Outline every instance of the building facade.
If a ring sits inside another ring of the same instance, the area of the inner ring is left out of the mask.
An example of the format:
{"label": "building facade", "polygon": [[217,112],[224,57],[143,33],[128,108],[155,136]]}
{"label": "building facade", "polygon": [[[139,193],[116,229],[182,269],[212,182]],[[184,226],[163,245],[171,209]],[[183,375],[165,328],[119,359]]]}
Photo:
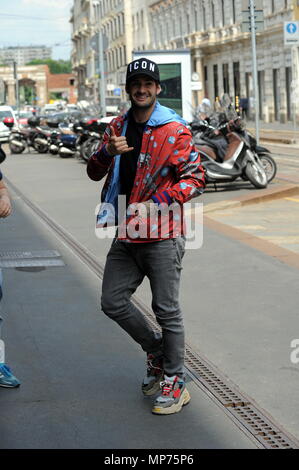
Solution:
{"label": "building facade", "polygon": [[52,48],[45,46],[29,46],[27,47],[16,47],[0,48],[0,63],[5,64],[11,62],[16,62],[18,66],[23,66],[35,59],[52,59]]}
{"label": "building facade", "polygon": [[[133,50],[142,50],[147,49],[150,43],[150,36],[148,28],[148,0],[74,0],[70,21],[72,25],[72,39],[73,43],[72,58],[73,69],[77,76],[78,84],[78,99],[99,102],[101,98],[101,88],[104,82],[106,104],[108,110],[128,100],[125,90],[125,84],[126,66],[132,59]],[[101,44],[103,52],[102,59],[100,54]]]}
{"label": "building facade", "polygon": [[[193,107],[197,106],[203,97],[208,97],[212,102],[220,98],[223,93],[228,93],[237,104],[240,98],[247,98],[249,105],[249,115],[253,116],[254,112],[253,70],[250,33],[242,33],[242,0],[163,0],[150,3],[150,16],[151,46],[155,49],[173,49],[181,47],[187,47],[191,49],[192,65],[192,71],[198,75],[200,83],[200,90],[193,92]],[[288,0],[263,0],[264,24],[264,30],[257,33],[257,59],[260,112],[260,118],[267,122],[277,121],[284,122],[294,119],[294,113],[299,114],[292,105],[292,76],[295,76],[291,48],[284,47],[283,29],[284,21],[292,20],[292,3]]]}
{"label": "building facade", "polygon": [[[189,48],[191,53],[191,72],[196,78],[198,87],[192,92],[192,105],[195,109],[204,97],[208,97],[211,101],[219,100],[223,93],[228,93],[237,105],[242,97],[248,100],[250,117],[254,115],[253,69],[250,33],[242,33],[242,0],[74,0],[72,17],[74,46],[73,53],[73,66],[78,76],[79,88],[79,99],[88,96],[98,101],[101,78],[105,80],[105,93],[108,98],[122,101],[126,101],[125,82],[126,64],[132,60],[133,51]],[[296,64],[297,60],[292,60],[292,49],[284,46],[283,29],[284,22],[295,18],[292,0],[262,0],[264,16],[264,29],[257,33],[257,58],[260,118],[266,122],[294,120],[294,115],[298,120],[298,112],[295,106],[296,98],[298,70]],[[101,67],[98,59],[99,53],[95,46],[99,31],[102,35],[104,52],[104,66]],[[297,48],[293,53],[297,54]]]}
{"label": "building facade", "polygon": [[93,31],[92,18],[92,0],[75,0],[71,12],[70,22],[72,26],[72,38],[73,46],[71,56],[72,66],[73,70],[77,77],[78,95],[78,100],[90,100],[94,99],[93,78],[94,72],[93,68],[94,62],[93,52],[90,46],[91,39]]}

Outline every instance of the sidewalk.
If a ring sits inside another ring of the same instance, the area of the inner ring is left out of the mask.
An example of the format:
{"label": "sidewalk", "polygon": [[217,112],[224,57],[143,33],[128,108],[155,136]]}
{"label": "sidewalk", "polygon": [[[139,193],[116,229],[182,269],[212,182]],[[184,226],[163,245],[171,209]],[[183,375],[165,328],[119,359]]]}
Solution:
{"label": "sidewalk", "polygon": [[[259,121],[260,140],[266,142],[270,142],[277,143],[299,145],[299,124],[294,129],[294,124],[290,122],[286,123],[272,122],[274,123],[266,123],[263,121]],[[246,121],[246,127],[251,133],[256,134],[256,130],[255,121],[250,121]]]}
{"label": "sidewalk", "polygon": [[0,427],[0,448],[35,448],[60,449],[65,448],[136,449],[188,449],[255,448],[253,444],[212,400],[208,397],[189,379],[188,387],[193,400],[180,414],[160,417],[151,414],[152,399],[145,399],[140,392],[140,382],[144,373],[145,355],[135,343],[112,322],[99,311],[99,281],[94,274],[29,211],[21,200],[14,198],[14,214],[1,225],[1,252],[44,250],[57,250],[66,265],[61,267],[4,269],[5,288],[3,310],[5,314],[3,334],[6,345],[6,359],[22,382],[21,387],[15,390],[0,389],[1,414]]}

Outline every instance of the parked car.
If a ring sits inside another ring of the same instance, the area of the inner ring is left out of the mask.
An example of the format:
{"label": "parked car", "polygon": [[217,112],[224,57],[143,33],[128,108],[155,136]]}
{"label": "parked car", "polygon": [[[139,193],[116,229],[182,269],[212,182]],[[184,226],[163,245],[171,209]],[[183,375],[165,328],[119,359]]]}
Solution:
{"label": "parked car", "polygon": [[1,143],[8,142],[11,131],[3,122],[4,117],[5,118],[13,118],[15,123],[17,122],[16,117],[14,110],[9,106],[4,105],[0,106],[0,141]]}
{"label": "parked car", "polygon": [[26,126],[28,123],[28,119],[33,116],[32,112],[20,111],[19,115],[18,116],[18,124],[21,126]]}
{"label": "parked car", "polygon": [[57,113],[59,111],[59,107],[58,109],[57,105],[53,104],[46,104],[42,110],[43,115],[44,114],[48,114]]}

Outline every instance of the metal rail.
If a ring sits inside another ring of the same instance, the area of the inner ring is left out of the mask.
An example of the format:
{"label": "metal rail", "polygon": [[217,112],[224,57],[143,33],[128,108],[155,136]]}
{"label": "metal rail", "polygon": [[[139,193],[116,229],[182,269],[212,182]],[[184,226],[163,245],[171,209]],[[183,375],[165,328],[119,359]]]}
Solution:
{"label": "metal rail", "polygon": [[[197,386],[212,399],[258,447],[270,449],[299,449],[299,441],[289,433],[278,423],[250,397],[243,392],[227,377],[201,353],[197,352],[187,342],[185,365],[188,374]],[[103,279],[104,266],[82,245],[69,233],[52,219],[38,206],[28,198],[6,178],[7,183],[16,194],[60,238],[99,278]],[[131,301],[142,311],[155,330],[159,330],[160,328],[151,309],[140,300],[135,294]]]}

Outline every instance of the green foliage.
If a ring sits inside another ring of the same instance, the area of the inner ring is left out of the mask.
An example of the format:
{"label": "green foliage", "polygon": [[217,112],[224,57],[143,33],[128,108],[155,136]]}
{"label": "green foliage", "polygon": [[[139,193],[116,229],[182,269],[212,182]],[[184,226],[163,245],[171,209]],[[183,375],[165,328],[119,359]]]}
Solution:
{"label": "green foliage", "polygon": [[45,64],[49,66],[49,69],[52,74],[71,73],[72,71],[71,62],[69,61],[64,60],[42,59],[35,59],[25,65],[36,65]]}

